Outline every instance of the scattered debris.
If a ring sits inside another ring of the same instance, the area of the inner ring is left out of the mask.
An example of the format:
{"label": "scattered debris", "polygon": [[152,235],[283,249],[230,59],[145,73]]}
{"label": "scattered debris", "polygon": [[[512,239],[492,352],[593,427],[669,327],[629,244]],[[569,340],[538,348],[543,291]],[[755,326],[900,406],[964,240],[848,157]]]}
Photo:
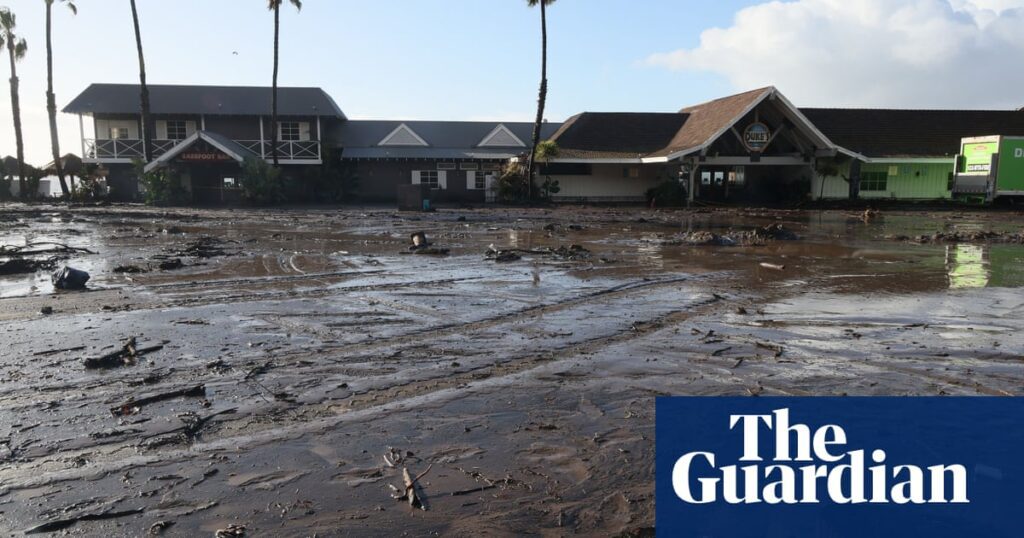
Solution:
{"label": "scattered debris", "polygon": [[158,535],[162,534],[165,530],[169,528],[176,523],[172,521],[157,521],[150,527],[149,532],[150,535]]}
{"label": "scattered debris", "polygon": [[125,265],[116,267],[112,271],[118,274],[136,274],[148,272],[148,270],[137,266],[131,265]]}
{"label": "scattered debris", "polygon": [[66,266],[58,270],[51,276],[51,280],[55,288],[63,290],[80,290],[85,289],[86,285],[90,278],[90,273]]}
{"label": "scattered debris", "polygon": [[43,306],[41,309],[40,313],[43,315],[48,316],[53,314],[54,310],[52,306]]}
{"label": "scattered debris", "polygon": [[238,524],[229,524],[226,528],[217,530],[215,534],[215,538],[243,538],[246,534],[246,526]]}
{"label": "scattered debris", "polygon": [[912,237],[905,235],[893,235],[885,236],[885,239],[896,241],[911,242],[922,244],[965,243],[998,244],[1024,244],[1024,231],[1015,233],[1007,232],[1000,232],[989,230],[979,231],[956,231],[946,232],[938,231],[930,235],[923,235]]}
{"label": "scattered debris", "polygon": [[158,264],[158,269],[165,271],[175,270],[183,268],[185,266],[180,258],[172,258],[167,260],[163,261]]}
{"label": "scattered debris", "polygon": [[0,262],[0,275],[9,275],[34,273],[41,270],[51,270],[55,267],[59,260],[56,258],[51,258],[39,260],[20,258],[16,258]]}
{"label": "scattered debris", "polygon": [[83,361],[86,369],[106,369],[124,366],[128,366],[136,364],[139,357],[162,349],[164,345],[157,345],[139,349],[134,336],[124,343],[121,349],[99,357],[91,358],[87,358]]}
{"label": "scattered debris", "polygon": [[787,241],[798,240],[799,236],[780,224],[773,224],[751,230],[736,231],[730,230],[722,234],[715,233],[708,231],[694,231],[681,233],[666,239],[657,239],[652,241],[665,246],[751,246],[762,245],[770,241]]}
{"label": "scattered debris", "polygon": [[199,385],[167,392],[152,394],[130,399],[126,402],[110,409],[113,416],[123,416],[137,414],[143,406],[162,401],[182,397],[204,397],[206,393],[205,385]]}
{"label": "scattered debris", "polygon": [[25,534],[32,534],[53,532],[69,528],[82,521],[96,521],[120,518],[143,513],[144,508],[139,508],[122,511],[114,511],[111,509],[102,512],[82,514],[71,518],[61,519],[44,523],[25,531]]}
{"label": "scattered debris", "polygon": [[389,486],[393,491],[393,498],[396,500],[403,500],[407,501],[411,507],[426,511],[428,508],[419,492],[419,488],[418,481],[431,471],[432,463],[425,471],[413,478],[410,473],[407,467],[402,468],[404,491],[394,486],[389,484]]}

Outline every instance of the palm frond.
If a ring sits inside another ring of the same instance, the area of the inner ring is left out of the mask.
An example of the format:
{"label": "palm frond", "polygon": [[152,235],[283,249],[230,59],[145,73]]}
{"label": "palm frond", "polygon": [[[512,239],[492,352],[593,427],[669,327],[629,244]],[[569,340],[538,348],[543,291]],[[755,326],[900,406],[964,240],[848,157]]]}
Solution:
{"label": "palm frond", "polygon": [[27,43],[25,38],[19,39],[14,48],[15,58],[19,60],[25,57],[28,49]]}
{"label": "palm frond", "polygon": [[69,10],[71,10],[74,15],[77,15],[78,11],[77,12],[77,7],[72,1],[68,0],[59,0],[65,3]]}

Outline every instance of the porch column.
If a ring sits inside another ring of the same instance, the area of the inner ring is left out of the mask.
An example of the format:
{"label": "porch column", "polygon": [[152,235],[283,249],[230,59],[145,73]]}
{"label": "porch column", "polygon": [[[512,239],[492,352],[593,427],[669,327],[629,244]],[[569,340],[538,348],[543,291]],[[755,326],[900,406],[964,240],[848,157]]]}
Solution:
{"label": "porch column", "polygon": [[317,146],[318,150],[317,152],[318,156],[318,160],[322,160],[322,143],[323,145],[321,126],[321,119],[319,115],[316,117],[317,123]]}
{"label": "porch column", "polygon": [[856,200],[859,198],[861,175],[861,161],[855,158],[850,165],[849,192],[849,200]]}
{"label": "porch column", "polygon": [[260,154],[261,158],[266,159],[265,144],[264,131],[263,118],[261,115],[259,118],[260,142]]}
{"label": "porch column", "polygon": [[87,158],[86,153],[86,145],[84,133],[84,120],[82,114],[78,114],[79,120],[80,133],[81,147],[81,156],[83,159]]}
{"label": "porch column", "polygon": [[688,194],[688,206],[692,206],[695,200],[696,179],[700,170],[700,164],[694,160],[689,177],[689,182],[687,196]]}

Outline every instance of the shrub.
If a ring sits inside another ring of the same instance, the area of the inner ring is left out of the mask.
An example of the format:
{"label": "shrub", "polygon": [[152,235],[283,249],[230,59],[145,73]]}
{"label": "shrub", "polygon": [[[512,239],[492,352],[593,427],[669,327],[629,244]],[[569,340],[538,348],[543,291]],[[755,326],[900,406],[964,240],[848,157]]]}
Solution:
{"label": "shrub", "polygon": [[654,188],[649,189],[646,193],[646,197],[649,203],[653,201],[658,206],[676,207],[685,206],[688,199],[686,187],[683,183],[675,179],[667,179]]}
{"label": "shrub", "polygon": [[242,191],[241,195],[243,200],[256,205],[270,205],[280,203],[285,200],[281,177],[281,171],[260,158],[247,158],[243,163],[240,183]]}
{"label": "shrub", "polygon": [[[189,194],[182,184],[180,174],[172,168],[163,168],[146,172],[142,160],[135,160],[135,168],[139,183],[143,189],[144,202],[148,205],[179,205],[189,202]],[[75,199],[91,199],[99,195],[99,183],[97,178],[91,174],[81,179],[80,186],[76,188]]]}

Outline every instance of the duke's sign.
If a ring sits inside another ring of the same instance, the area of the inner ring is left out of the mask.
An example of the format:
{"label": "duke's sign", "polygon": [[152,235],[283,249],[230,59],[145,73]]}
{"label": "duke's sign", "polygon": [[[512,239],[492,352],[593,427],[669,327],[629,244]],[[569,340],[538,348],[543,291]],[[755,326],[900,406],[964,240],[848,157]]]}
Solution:
{"label": "duke's sign", "polygon": [[659,398],[657,403],[656,524],[658,536],[701,536],[705,537],[774,536],[1020,536],[1021,528],[1013,517],[1024,504],[1024,465],[1019,451],[1024,444],[1024,399],[950,398]]}

